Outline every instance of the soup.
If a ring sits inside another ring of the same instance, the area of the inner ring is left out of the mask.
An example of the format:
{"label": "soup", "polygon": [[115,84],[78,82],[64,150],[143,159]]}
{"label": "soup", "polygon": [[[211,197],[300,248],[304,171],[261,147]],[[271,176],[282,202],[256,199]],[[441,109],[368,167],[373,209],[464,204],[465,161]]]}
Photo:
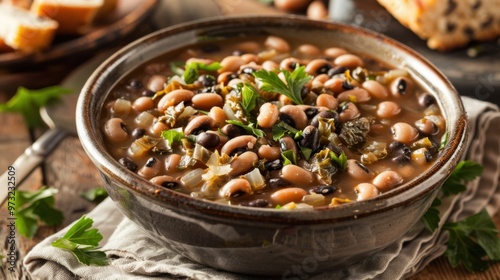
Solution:
{"label": "soup", "polygon": [[238,206],[290,209],[313,209],[317,207],[334,206],[373,198],[398,187],[428,169],[439,154],[440,146],[446,142],[445,121],[433,96],[425,92],[404,69],[393,69],[370,58],[356,55],[343,48],[313,45],[296,38],[263,36],[223,40],[213,40],[169,53],[143,65],[123,79],[113,88],[101,115],[101,126],[107,148],[116,160],[127,168],[162,188],[168,188],[201,199]]}

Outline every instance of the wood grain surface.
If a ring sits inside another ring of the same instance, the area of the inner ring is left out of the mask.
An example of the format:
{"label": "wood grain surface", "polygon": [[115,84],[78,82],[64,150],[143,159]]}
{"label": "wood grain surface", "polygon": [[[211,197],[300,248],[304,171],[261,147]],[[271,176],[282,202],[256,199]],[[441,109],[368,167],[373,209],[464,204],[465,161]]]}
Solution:
{"label": "wood grain surface", "polygon": [[[48,185],[58,188],[59,192],[56,196],[56,207],[64,211],[65,215],[64,223],[58,227],[50,227],[41,225],[37,233],[33,239],[27,239],[17,235],[17,242],[19,253],[16,272],[12,274],[6,271],[5,258],[0,272],[0,279],[29,279],[21,265],[23,256],[35,245],[46,237],[58,231],[94,208],[95,205],[80,198],[79,194],[85,190],[103,185],[102,181],[95,168],[83,150],[79,141],[76,137],[66,137],[58,147],[53,154],[48,157],[45,163],[45,171],[43,175],[39,167],[19,188],[23,190],[35,190],[42,187],[42,176],[45,176]],[[0,173],[4,172],[7,168],[24,150],[30,143],[29,135],[21,117],[15,114],[0,113]],[[492,264],[489,270],[485,272],[471,274],[461,268],[452,268],[444,257],[440,257],[432,262],[415,276],[409,279],[414,280],[431,280],[440,279],[444,280],[467,279],[485,280],[490,279],[500,279],[500,264]],[[219,0],[219,7],[227,14],[270,13],[277,13],[274,9],[251,0]],[[7,234],[6,224],[7,212],[4,204],[0,210],[0,238],[2,242],[0,255],[6,255],[5,241]],[[494,217],[495,224],[500,227],[500,215]],[[9,96],[0,94],[0,102],[5,102]],[[36,132],[38,136],[41,131]]]}

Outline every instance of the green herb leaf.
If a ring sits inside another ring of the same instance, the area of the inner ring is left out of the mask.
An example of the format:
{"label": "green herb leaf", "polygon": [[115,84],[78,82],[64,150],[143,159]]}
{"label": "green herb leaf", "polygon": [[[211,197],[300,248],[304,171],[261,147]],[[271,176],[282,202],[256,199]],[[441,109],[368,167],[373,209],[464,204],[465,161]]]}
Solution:
{"label": "green herb leaf", "polygon": [[184,71],[183,76],[184,81],[188,84],[192,84],[199,76],[199,70],[210,71],[216,71],[222,67],[219,62],[214,62],[208,65],[204,63],[198,62],[192,62],[187,64]]}
{"label": "green herb leaf", "polygon": [[251,84],[247,83],[246,83],[242,86],[241,90],[242,98],[241,105],[244,111],[247,116],[251,114],[249,113],[254,109],[256,105],[257,99],[260,96],[258,91]]}
{"label": "green herb leaf", "polygon": [[84,198],[86,200],[91,202],[98,203],[102,202],[108,195],[107,191],[103,188],[101,187],[98,187],[91,189],[84,192],[80,194],[80,197]]}
{"label": "green herb leaf", "polygon": [[452,266],[456,267],[457,265],[462,264],[469,272],[482,271],[488,269],[488,262],[482,258],[487,255],[489,259],[495,261],[500,260],[500,239],[497,238],[498,231],[486,210],[482,211],[461,221],[452,223],[446,223],[442,228],[447,230],[449,234],[448,248],[445,254],[448,258]]}
{"label": "green herb leaf", "polygon": [[474,163],[476,162],[465,160],[467,161],[461,161],[456,167],[450,176],[443,185],[442,189],[443,195],[447,196],[453,194],[457,194],[466,190],[465,182],[466,183],[473,180],[482,174],[483,168],[480,164]]}
{"label": "green herb leaf", "polygon": [[303,155],[305,159],[306,160],[308,161],[309,160],[311,156],[313,151],[312,150],[312,149],[306,147],[302,147],[302,145],[300,148]]}
{"label": "green herb leaf", "polygon": [[437,198],[435,198],[427,212],[423,215],[422,220],[424,224],[424,225],[428,231],[433,232],[439,227],[440,215],[439,217],[440,212],[439,211],[436,207],[440,205],[441,205],[441,200]]}
{"label": "green herb leaf", "polygon": [[443,148],[447,145],[449,138],[449,134],[447,130],[442,137],[439,149],[440,150],[445,149]]}
{"label": "green herb leaf", "polygon": [[262,82],[261,89],[267,91],[272,92],[276,92],[282,94],[286,96],[296,104],[303,104],[301,93],[303,86],[312,78],[305,71],[305,66],[300,66],[291,72],[284,70],[280,71],[282,72],[285,78],[286,83],[282,81],[276,73],[272,71],[269,72],[263,69],[252,73],[257,78]]}
{"label": "green herb leaf", "polygon": [[289,164],[296,164],[297,162],[297,158],[295,153],[291,150],[289,150],[282,152],[281,155],[283,159],[283,166],[285,166]]}
{"label": "green herb leaf", "polygon": [[171,62],[169,65],[171,70],[174,75],[183,76],[184,72],[185,71],[181,68],[184,64],[185,63],[181,61],[177,61],[175,62]]}
{"label": "green herb leaf", "polygon": [[67,250],[74,254],[77,258],[79,262],[85,265],[98,265],[100,266],[109,264],[107,258],[104,252],[96,250],[99,243],[103,237],[98,230],[92,228],[93,220],[84,215],[72,226],[64,236],[51,243],[52,246],[66,250]]}
{"label": "green herb leaf", "polygon": [[294,140],[302,135],[302,131],[295,128],[289,125],[282,121],[277,122],[272,128],[273,140],[278,141],[287,134],[294,137]]}
{"label": "green herb leaf", "polygon": [[226,120],[227,123],[236,125],[243,128],[247,131],[251,133],[260,138],[264,137],[265,135],[264,131],[261,130],[256,128],[254,123],[250,123],[247,125],[243,124],[241,121],[233,120]]}
{"label": "green herb leaf", "polygon": [[57,189],[51,188],[43,188],[39,190],[31,192],[27,191],[16,191],[16,210],[15,215],[17,219],[16,221],[18,232],[22,235],[31,238],[35,235],[38,228],[38,220],[50,226],[56,226],[61,224],[64,218],[63,214],[61,211],[54,208],[54,203],[55,201],[53,196],[57,193]]}
{"label": "green herb leaf", "polygon": [[57,86],[53,86],[37,90],[29,90],[23,87],[19,87],[15,95],[7,102],[0,105],[0,112],[13,112],[22,114],[24,120],[29,128],[43,127],[44,123],[40,115],[40,108],[52,101],[57,100],[63,95],[71,92],[70,90]]}
{"label": "green herb leaf", "polygon": [[340,155],[341,156],[337,156],[332,150],[330,153],[330,157],[332,161],[336,163],[341,170],[344,171],[347,167],[347,157],[343,151],[342,152]]}
{"label": "green herb leaf", "polygon": [[177,129],[172,129],[168,130],[165,130],[161,132],[161,136],[167,141],[169,146],[171,146],[175,143],[181,143],[181,140],[185,137],[182,131],[181,131]]}

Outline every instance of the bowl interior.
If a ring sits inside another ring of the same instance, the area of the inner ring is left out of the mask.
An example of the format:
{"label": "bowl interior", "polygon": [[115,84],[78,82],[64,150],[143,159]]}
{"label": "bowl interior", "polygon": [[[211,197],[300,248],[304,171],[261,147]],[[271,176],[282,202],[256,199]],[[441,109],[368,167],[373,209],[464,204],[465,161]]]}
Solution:
{"label": "bowl interior", "polygon": [[[425,195],[434,191],[451,172],[463,154],[466,136],[467,119],[460,98],[451,84],[433,65],[409,48],[382,35],[365,30],[337,23],[314,21],[295,16],[271,17],[245,17],[217,18],[189,23],[162,30],[142,38],[119,51],[102,64],[89,79],[83,89],[77,107],[77,125],[79,136],[86,151],[99,168],[130,186],[133,190],[159,204],[167,206],[173,203],[178,207],[197,210],[206,209],[222,217],[229,215],[250,219],[265,217],[275,221],[286,222],[300,221],[317,222],[321,220],[344,219],[384,210],[406,202],[410,199]],[[374,199],[343,205],[334,209],[318,209],[318,215],[310,215],[304,212],[276,211],[272,209],[251,209],[234,207],[190,198],[189,196],[168,190],[162,191],[161,195],[154,195],[156,187],[146,180],[128,171],[109,155],[103,143],[103,139],[99,126],[100,112],[106,97],[119,80],[141,65],[170,51],[207,40],[218,40],[234,37],[270,34],[309,41],[315,44],[342,47],[365,57],[371,57],[387,65],[406,69],[421,86],[435,97],[447,122],[448,143],[433,166],[413,180]]]}

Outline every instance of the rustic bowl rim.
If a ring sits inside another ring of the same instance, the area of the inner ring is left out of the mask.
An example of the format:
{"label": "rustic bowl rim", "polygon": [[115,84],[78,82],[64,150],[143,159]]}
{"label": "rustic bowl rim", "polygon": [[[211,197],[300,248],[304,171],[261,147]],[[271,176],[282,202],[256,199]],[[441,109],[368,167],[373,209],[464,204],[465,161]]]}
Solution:
{"label": "rustic bowl rim", "polygon": [[[301,16],[290,15],[280,16],[259,16],[241,16],[217,17],[193,21],[165,28],[145,36],[133,42],[116,52],[98,67],[87,81],[81,92],[77,105],[76,118],[78,135],[84,149],[100,171],[110,176],[139,195],[153,202],[168,208],[175,208],[179,211],[186,211],[196,215],[207,215],[216,219],[233,218],[252,221],[293,224],[328,223],[335,221],[357,219],[383,211],[387,211],[418,200],[435,191],[452,171],[464,153],[467,136],[467,118],[461,99],[450,81],[434,66],[425,58],[405,45],[381,34],[358,27],[334,22],[311,20]],[[339,31],[352,34],[375,41],[416,60],[430,72],[423,75],[438,78],[435,82],[440,83],[440,88],[445,88],[445,100],[440,100],[442,109],[445,102],[449,107],[451,102],[457,116],[457,120],[453,127],[448,128],[449,138],[447,146],[442,150],[441,155],[430,169],[411,181],[396,189],[369,200],[351,203],[332,208],[325,207],[311,211],[282,211],[278,210],[224,205],[191,197],[171,190],[159,188],[148,181],[129,171],[110,156],[102,143],[97,142],[99,130],[96,126],[96,112],[92,109],[96,100],[104,100],[94,96],[101,93],[103,85],[112,71],[129,57],[140,54],[140,48],[162,40],[166,40],[173,35],[192,32],[203,28],[231,26],[271,26],[281,28],[296,26]]]}

